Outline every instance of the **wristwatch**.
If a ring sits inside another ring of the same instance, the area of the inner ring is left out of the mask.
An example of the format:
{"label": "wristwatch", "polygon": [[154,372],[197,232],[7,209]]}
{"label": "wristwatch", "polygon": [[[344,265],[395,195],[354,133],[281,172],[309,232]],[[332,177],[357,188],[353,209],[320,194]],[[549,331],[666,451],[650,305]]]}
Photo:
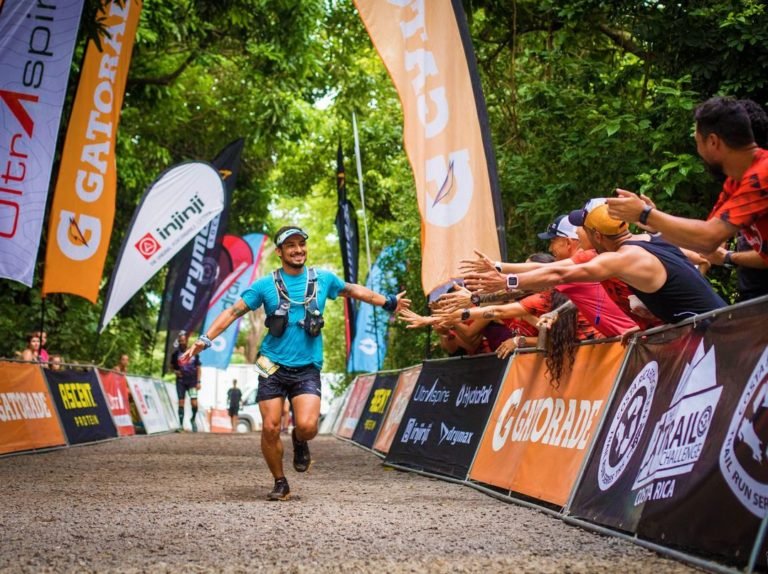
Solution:
{"label": "wristwatch", "polygon": [[472,293],[470,297],[470,300],[473,306],[478,306],[480,305],[480,295],[476,293]]}
{"label": "wristwatch", "polygon": [[467,321],[470,317],[470,310],[468,309],[464,309],[463,311],[462,309],[461,317],[460,317],[462,321]]}
{"label": "wristwatch", "polygon": [[733,260],[732,262],[733,251],[727,250],[724,256],[723,265],[723,266],[727,268],[732,268],[734,265]]}
{"label": "wristwatch", "polygon": [[212,346],[212,341],[205,335],[201,335],[198,337],[198,341],[202,342],[207,350],[209,348]]}
{"label": "wristwatch", "polygon": [[642,212],[639,216],[638,220],[640,224],[647,224],[647,220],[651,211],[655,208],[654,207],[646,204],[643,208]]}
{"label": "wristwatch", "polygon": [[508,292],[512,290],[517,289],[519,281],[518,279],[518,275],[514,274],[508,274],[506,278],[506,287]]}

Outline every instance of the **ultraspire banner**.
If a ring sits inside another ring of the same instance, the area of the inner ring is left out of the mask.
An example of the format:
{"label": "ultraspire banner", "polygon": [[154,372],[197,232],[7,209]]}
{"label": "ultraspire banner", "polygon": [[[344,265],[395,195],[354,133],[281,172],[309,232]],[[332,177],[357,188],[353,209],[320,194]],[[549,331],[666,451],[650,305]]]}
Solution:
{"label": "ultraspire banner", "polygon": [[[357,283],[359,254],[359,233],[357,221],[353,205],[347,198],[345,169],[343,163],[343,153],[341,143],[339,143],[337,154],[337,184],[338,206],[335,222],[339,238],[344,274],[344,280],[348,283]],[[354,300],[350,298],[344,298],[345,322],[345,335],[347,359],[350,355],[355,334],[355,307]]]}
{"label": "ultraspire banner", "polygon": [[224,204],[224,184],[216,169],[204,162],[186,162],[166,170],[145,192],[135,212],[125,237],[110,281],[110,285],[100,321],[99,331],[103,331],[105,326],[131,297],[207,224],[222,211]]}
{"label": "ultraspire banner", "polygon": [[425,294],[459,276],[458,261],[475,257],[472,249],[479,249],[493,259],[503,259],[505,255],[503,220],[494,156],[491,144],[487,116],[467,24],[460,0],[355,0],[355,4],[373,42],[392,78],[401,100],[404,118],[404,145],[413,170],[422,222],[422,283]]}
{"label": "ultraspire banner", "polygon": [[92,39],[88,44],[63,150],[50,216],[43,288],[43,295],[56,292],[71,293],[96,303],[111,235],[115,210],[117,179],[115,160],[115,144],[132,50],[143,0],[112,0],[103,5],[96,17],[105,27],[99,38],[100,48]]}
{"label": "ultraspire banner", "polygon": [[[240,294],[257,278],[260,265],[268,239],[266,235],[256,233],[243,236],[253,252],[253,263],[234,277],[235,271],[232,276],[224,281],[213,298],[201,332],[205,333],[206,329],[221,312],[230,307],[240,298]],[[237,319],[232,325],[214,340],[212,346],[201,353],[200,358],[204,366],[225,370],[229,364],[239,330],[240,319]]]}
{"label": "ultraspire banner", "polygon": [[32,286],[60,121],[74,47],[84,0],[48,0],[44,2],[0,2],[0,276]]}

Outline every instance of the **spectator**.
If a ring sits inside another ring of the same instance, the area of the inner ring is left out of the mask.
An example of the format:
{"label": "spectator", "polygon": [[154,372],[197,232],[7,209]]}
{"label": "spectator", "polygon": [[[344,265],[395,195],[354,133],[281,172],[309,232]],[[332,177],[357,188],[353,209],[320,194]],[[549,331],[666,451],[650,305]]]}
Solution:
{"label": "spectator", "polygon": [[49,361],[49,355],[46,349],[47,341],[47,335],[46,331],[38,331],[34,333],[40,338],[39,362],[46,363]]}
{"label": "spectator", "polygon": [[626,222],[617,220],[610,216],[606,202],[590,200],[581,213],[583,228],[599,255],[586,263],[574,265],[551,265],[532,271],[508,275],[508,285],[513,288],[532,289],[544,289],[561,283],[601,281],[610,277],[616,277],[628,284],[634,293],[653,314],[668,323],[675,323],[688,317],[726,306],[724,302],[679,249],[657,237],[646,234],[634,235],[630,233]]}
{"label": "spectator", "polygon": [[231,419],[231,423],[233,431],[236,431],[237,427],[239,411],[242,400],[242,395],[241,391],[237,386],[237,380],[233,379],[232,387],[227,392],[228,413]]}
{"label": "spectator", "polygon": [[723,242],[740,232],[763,260],[768,261],[768,244],[762,239],[768,236],[768,151],[756,145],[748,112],[742,104],[732,98],[714,97],[699,105],[695,112],[696,127],[695,136],[698,153],[713,174],[725,177],[721,193],[707,220],[703,221],[674,216],[657,209],[649,199],[621,189],[616,190],[618,197],[608,199],[608,215],[619,220],[647,225],[661,233],[666,241],[701,253],[709,253],[718,249]]}
{"label": "spectator", "polygon": [[62,359],[61,355],[56,354],[51,356],[50,355],[49,364],[49,368],[54,371],[58,371],[62,369]]}
{"label": "spectator", "polygon": [[128,367],[130,359],[128,354],[121,354],[118,362],[113,370],[117,371],[123,374],[127,374]]}
{"label": "spectator", "polygon": [[177,347],[171,355],[171,365],[176,377],[176,387],[178,399],[178,411],[180,430],[183,430],[184,408],[184,402],[187,394],[189,394],[191,411],[191,426],[192,432],[197,432],[196,418],[198,410],[198,403],[197,398],[200,387],[201,369],[201,362],[199,356],[195,355],[186,360],[180,360],[186,351],[188,338],[185,331],[181,331],[177,338]]}
{"label": "spectator", "polygon": [[27,344],[25,348],[21,353],[21,359],[25,361],[38,362],[40,359],[39,355],[40,351],[40,345],[41,341],[38,333],[30,333],[27,338]]}

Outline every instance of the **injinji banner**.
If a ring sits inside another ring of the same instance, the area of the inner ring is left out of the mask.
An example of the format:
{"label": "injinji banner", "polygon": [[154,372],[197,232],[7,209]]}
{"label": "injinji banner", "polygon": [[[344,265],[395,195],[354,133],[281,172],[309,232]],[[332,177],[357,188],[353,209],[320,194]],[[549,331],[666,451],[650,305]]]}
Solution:
{"label": "injinji banner", "polygon": [[[719,314],[714,320],[681,327],[644,338],[633,347],[623,376],[572,506],[571,514],[617,529],[637,533],[638,537],[742,566],[746,564],[761,523],[768,510],[768,333],[764,327],[768,301]],[[758,564],[766,565],[765,552],[760,552]]]}
{"label": "injinji banner", "polygon": [[[252,263],[232,280],[225,279],[220,288],[214,296],[201,332],[205,333],[208,327],[222,311],[232,306],[240,298],[240,294],[258,277],[259,268],[268,239],[264,234],[255,233],[244,236],[243,238],[250,248],[253,255]],[[225,370],[229,364],[239,330],[240,317],[232,325],[212,341],[212,346],[200,353],[200,360],[204,366]]]}
{"label": "injinji banner", "polygon": [[474,258],[473,249],[479,249],[493,259],[504,259],[505,244],[501,203],[486,111],[466,20],[460,0],[390,0],[355,0],[355,4],[374,44],[393,80],[402,104],[404,119],[404,145],[413,170],[422,224],[422,284],[426,294],[460,276],[458,265],[459,260]]}
{"label": "injinji banner", "polygon": [[103,440],[116,437],[117,433],[108,405],[101,388],[94,368],[86,370],[72,368],[55,371],[45,368],[44,373],[70,445]]}
{"label": "injinji banner", "polygon": [[0,454],[4,454],[66,445],[66,440],[60,425],[57,411],[39,365],[35,364],[0,361]]}
{"label": "injinji banner", "polygon": [[[338,207],[335,222],[339,238],[345,282],[357,284],[359,252],[359,234],[358,225],[353,205],[347,198],[346,187],[346,179],[343,161],[343,153],[341,143],[339,143],[337,154],[337,185]],[[355,301],[351,298],[344,298],[346,355],[349,360],[355,333]]]}
{"label": "injinji banner", "polygon": [[187,162],[168,169],[146,190],[135,212],[124,239],[111,279],[100,322],[99,331],[103,331],[104,327],[133,295],[153,276],[190,240],[224,208],[224,187],[219,173],[209,164],[202,162]]}
{"label": "injinji banner", "polygon": [[420,374],[422,366],[418,365],[407,369],[400,373],[391,399],[389,408],[381,424],[381,426],[372,449],[385,454],[388,452],[393,439],[402,420],[402,418]]}
{"label": "injinji banner", "polygon": [[381,427],[381,422],[385,414],[398,378],[398,373],[379,373],[376,377],[365,406],[363,410],[352,438],[353,441],[368,448],[372,447]]}
{"label": "injinji banner", "polygon": [[96,302],[112,230],[115,209],[117,180],[115,160],[115,146],[124,93],[142,0],[111,0],[103,5],[96,17],[106,27],[99,37],[101,50],[92,39],[87,46],[77,92],[69,122],[50,214],[43,289],[43,295],[54,292],[72,293]]}
{"label": "injinji banner", "polygon": [[[391,314],[380,307],[368,303],[360,302],[357,312],[355,335],[347,366],[347,372],[375,372],[380,370],[386,356],[387,346],[387,335]],[[404,268],[401,257],[403,243],[399,241],[382,251],[371,269],[365,285],[376,293],[396,294],[398,286],[396,273]]]}
{"label": "injinji banner", "polygon": [[463,480],[467,475],[495,400],[507,361],[499,360],[494,354],[464,359],[454,359],[425,362],[394,439],[387,454],[385,462],[439,473]]}
{"label": "injinji banner", "polygon": [[0,3],[0,276],[20,282],[28,286],[32,285],[62,110],[81,13],[83,0],[48,0],[44,2],[20,1]]}

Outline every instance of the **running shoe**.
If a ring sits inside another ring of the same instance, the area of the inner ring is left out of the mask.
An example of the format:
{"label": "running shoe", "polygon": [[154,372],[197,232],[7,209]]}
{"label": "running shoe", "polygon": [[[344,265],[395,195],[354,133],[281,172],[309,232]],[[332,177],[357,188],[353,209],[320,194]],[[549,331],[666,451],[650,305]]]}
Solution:
{"label": "running shoe", "polygon": [[294,450],[293,461],[293,465],[296,472],[304,473],[308,471],[312,463],[312,461],[307,441],[301,441],[296,438],[296,432],[294,428],[291,435]]}
{"label": "running shoe", "polygon": [[191,422],[191,428],[193,433],[199,432],[198,431],[196,423],[196,422],[193,418],[190,422]]}
{"label": "running shoe", "polygon": [[267,500],[274,501],[287,501],[290,497],[290,489],[287,481],[284,477],[275,480],[274,488],[267,496]]}

